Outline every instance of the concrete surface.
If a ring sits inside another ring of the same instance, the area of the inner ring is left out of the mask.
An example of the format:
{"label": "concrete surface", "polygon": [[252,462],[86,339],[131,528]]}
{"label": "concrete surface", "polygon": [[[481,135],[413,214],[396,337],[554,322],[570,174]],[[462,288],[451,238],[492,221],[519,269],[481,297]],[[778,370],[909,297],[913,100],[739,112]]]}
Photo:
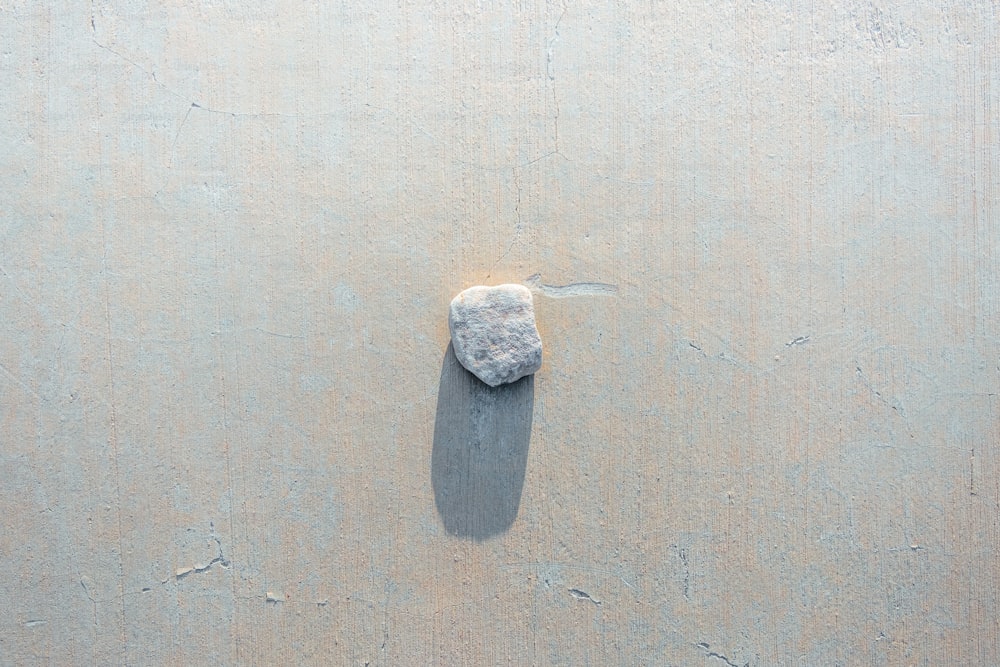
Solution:
{"label": "concrete surface", "polygon": [[[1000,665],[1000,549],[998,155],[1000,151],[997,4],[982,2],[491,3],[15,2],[0,7],[0,400],[0,600],[0,664],[691,665]],[[546,358],[539,374],[502,394],[482,393],[448,365],[447,303],[464,286],[509,282],[533,285]],[[463,436],[485,447],[462,452]]]}

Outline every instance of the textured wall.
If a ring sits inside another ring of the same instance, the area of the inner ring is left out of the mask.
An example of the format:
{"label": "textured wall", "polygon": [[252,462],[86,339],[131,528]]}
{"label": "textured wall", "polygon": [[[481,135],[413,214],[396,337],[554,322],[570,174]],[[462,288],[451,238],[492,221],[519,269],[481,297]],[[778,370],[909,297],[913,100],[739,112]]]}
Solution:
{"label": "textured wall", "polygon": [[[1000,664],[1000,323],[1000,120],[999,16],[992,2],[464,3],[176,2],[14,3],[0,9],[0,508],[0,664],[881,665]],[[535,379],[491,393],[469,382],[448,356],[447,303],[462,287],[506,281],[533,285],[546,357]]]}

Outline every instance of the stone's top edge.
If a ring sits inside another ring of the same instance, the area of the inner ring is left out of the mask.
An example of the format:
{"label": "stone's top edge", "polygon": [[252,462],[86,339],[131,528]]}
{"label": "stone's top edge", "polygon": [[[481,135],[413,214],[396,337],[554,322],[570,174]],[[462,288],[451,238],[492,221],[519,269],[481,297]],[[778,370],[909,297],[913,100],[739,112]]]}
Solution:
{"label": "stone's top edge", "polygon": [[516,293],[518,297],[529,303],[533,303],[533,296],[531,290],[527,287],[521,284],[513,283],[508,283],[493,286],[479,285],[472,286],[463,290],[453,298],[452,303],[461,302],[469,297],[481,297],[485,296],[489,293]]}
{"label": "stone's top edge", "polygon": [[463,290],[460,294],[472,291],[487,290],[507,290],[526,291],[530,293],[530,289],[525,285],[517,283],[505,283],[503,284],[488,286],[490,285],[477,285],[471,286]]}

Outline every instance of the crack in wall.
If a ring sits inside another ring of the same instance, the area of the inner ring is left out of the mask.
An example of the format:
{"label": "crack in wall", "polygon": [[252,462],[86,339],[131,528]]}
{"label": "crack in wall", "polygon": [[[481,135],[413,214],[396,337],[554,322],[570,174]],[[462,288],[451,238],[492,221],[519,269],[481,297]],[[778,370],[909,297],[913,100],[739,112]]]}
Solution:
{"label": "crack in wall", "polygon": [[570,595],[576,599],[581,600],[589,601],[598,606],[602,604],[601,602],[593,597],[588,593],[582,590],[574,588],[569,588],[568,591]]}
{"label": "crack in wall", "polygon": [[725,655],[711,650],[710,645],[706,642],[699,642],[695,646],[705,652],[706,657],[718,659],[723,661],[730,667],[749,667],[749,661],[743,664],[742,666],[731,660]]}

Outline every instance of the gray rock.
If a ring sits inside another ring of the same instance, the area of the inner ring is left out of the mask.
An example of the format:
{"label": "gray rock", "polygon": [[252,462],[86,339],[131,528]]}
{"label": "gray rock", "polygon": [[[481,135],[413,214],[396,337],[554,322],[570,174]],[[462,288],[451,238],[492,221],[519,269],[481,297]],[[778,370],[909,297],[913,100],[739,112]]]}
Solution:
{"label": "gray rock", "polygon": [[532,294],[525,286],[513,284],[506,284],[493,287],[477,286],[464,290],[453,299],[450,306],[449,323],[454,351],[459,363],[490,387],[512,382],[538,371],[541,365],[542,345],[535,323]]}

